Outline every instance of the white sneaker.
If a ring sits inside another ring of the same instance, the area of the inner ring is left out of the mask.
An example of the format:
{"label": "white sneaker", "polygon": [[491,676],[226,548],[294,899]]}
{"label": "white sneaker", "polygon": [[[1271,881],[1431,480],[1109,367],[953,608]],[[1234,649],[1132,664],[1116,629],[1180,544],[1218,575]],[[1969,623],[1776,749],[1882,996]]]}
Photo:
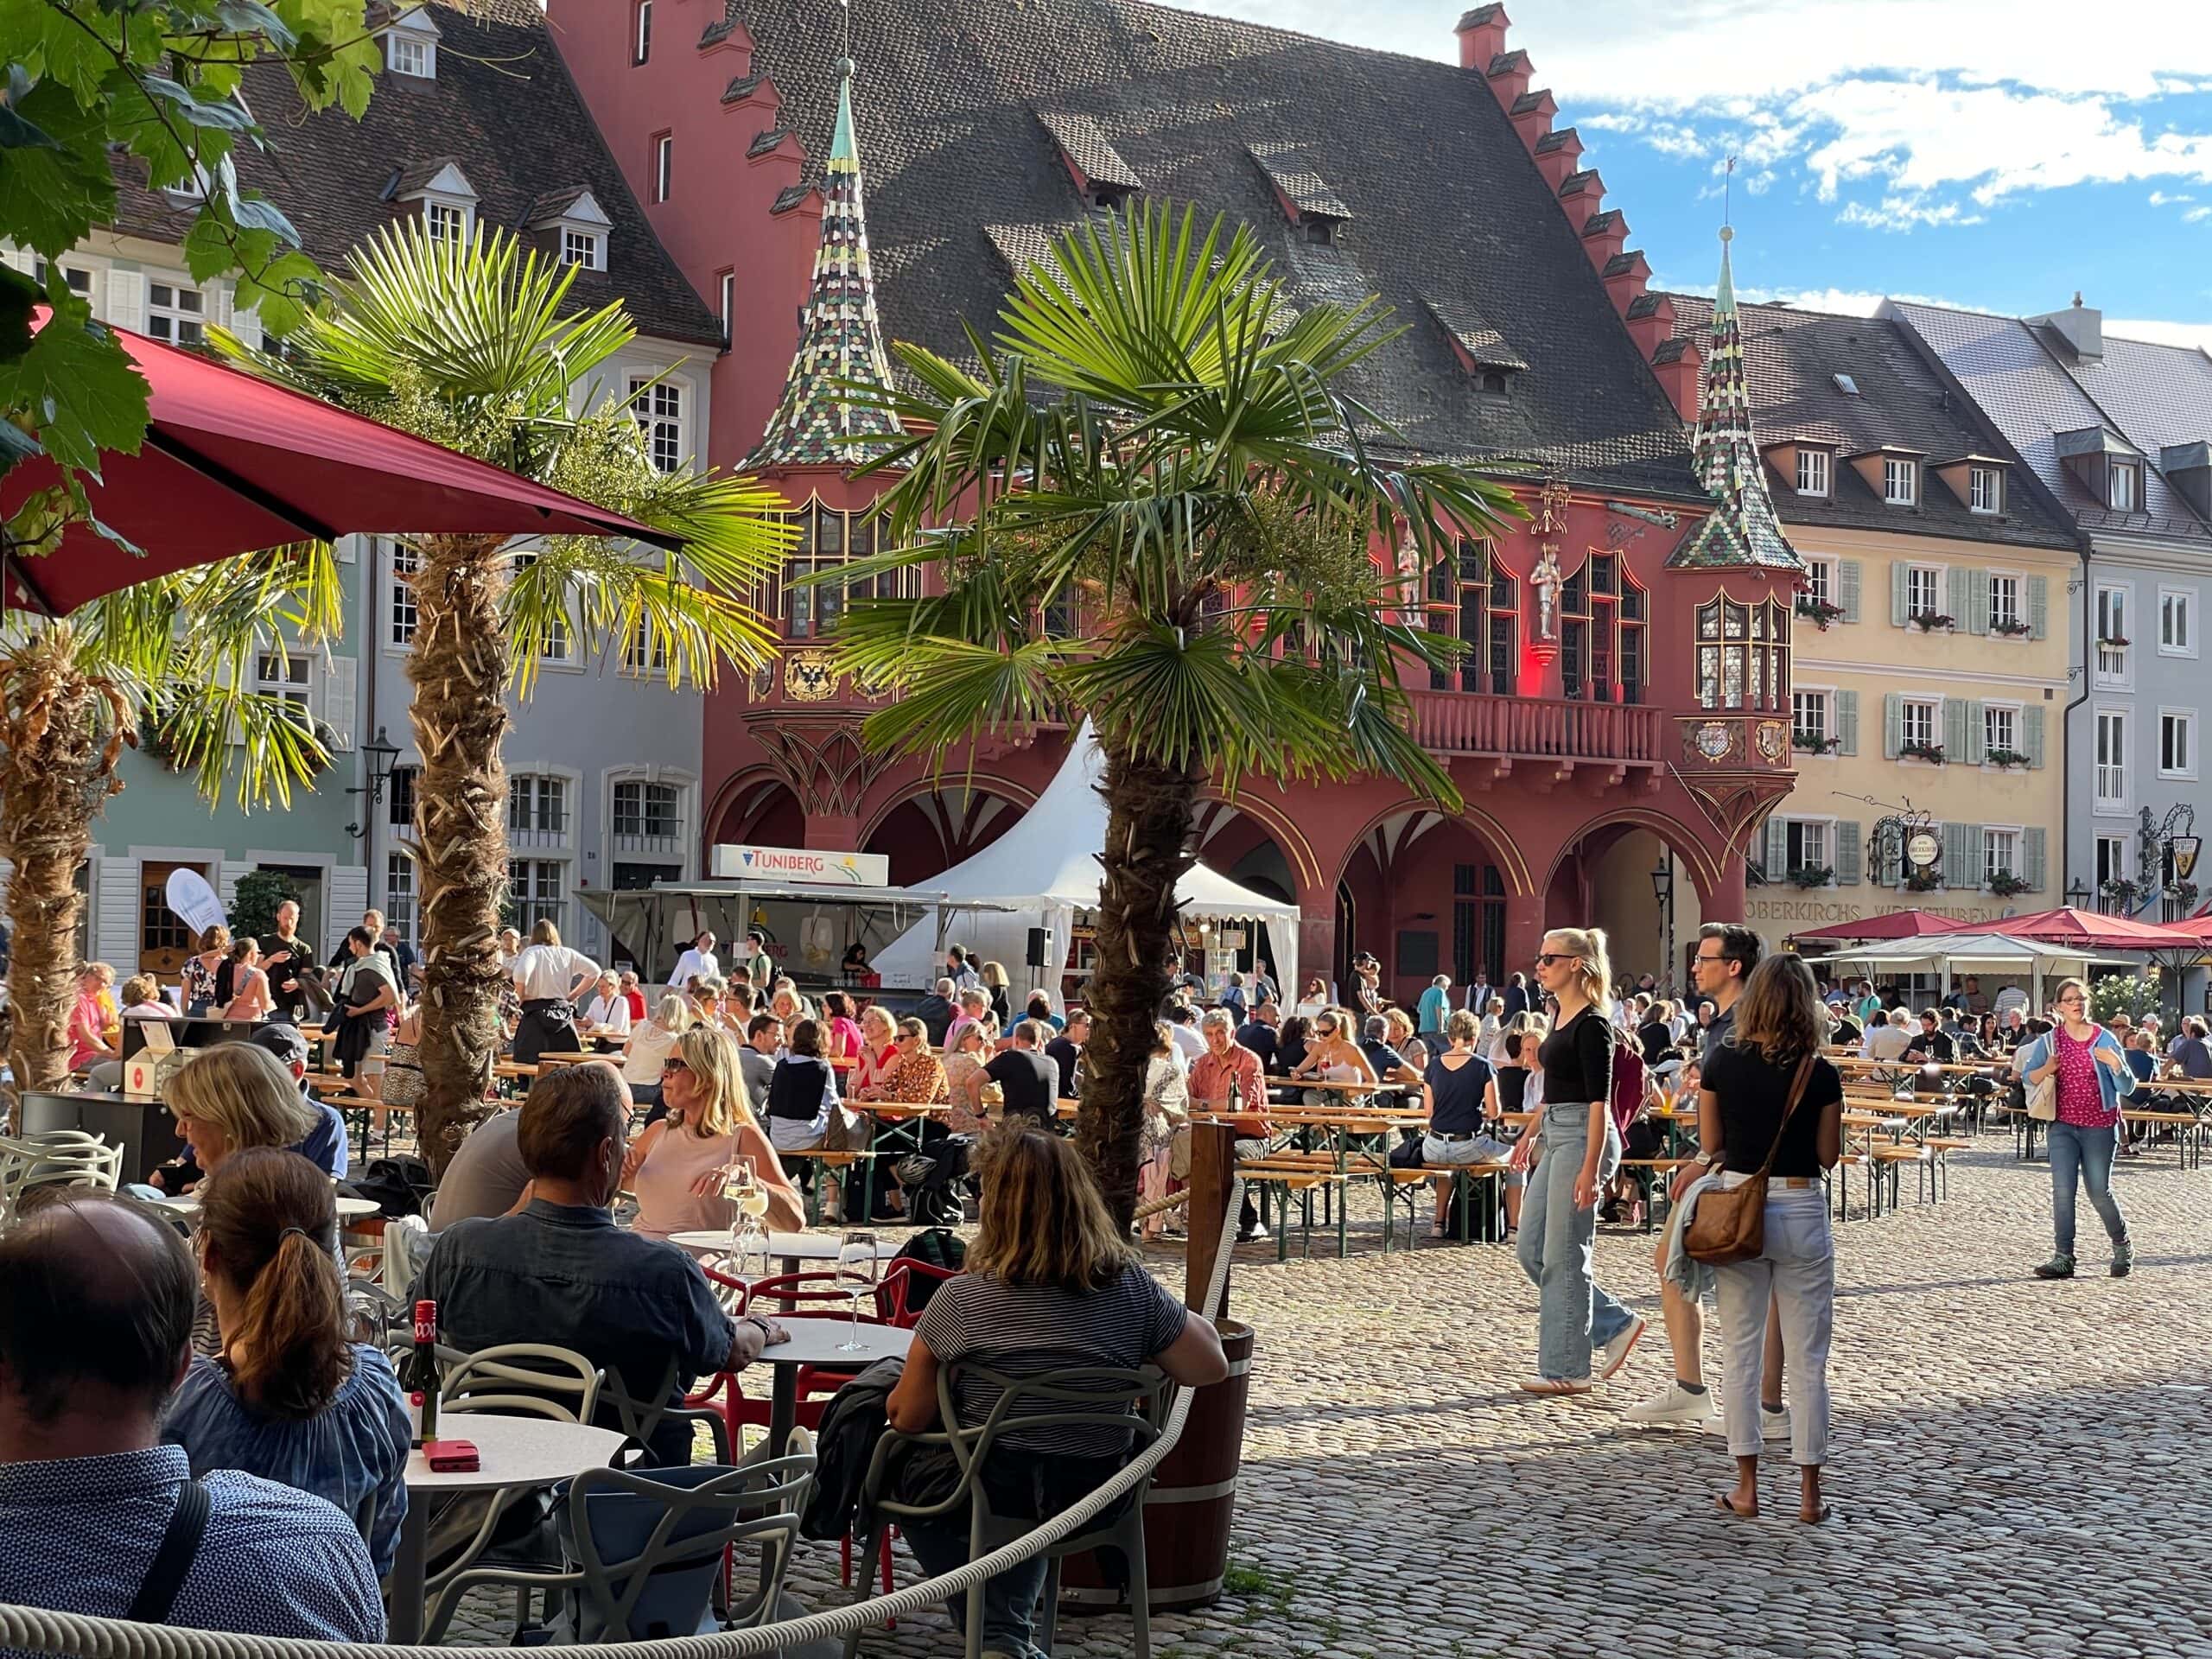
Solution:
{"label": "white sneaker", "polygon": [[1615,1376],[1625,1363],[1631,1351],[1647,1328],[1648,1321],[1639,1317],[1630,1325],[1605,1344],[1600,1351],[1596,1373],[1599,1381],[1607,1381]]}
{"label": "white sneaker", "polygon": [[[1770,1441],[1787,1441],[1790,1436],[1790,1419],[1788,1407],[1769,1408],[1761,1404],[1761,1439]],[[1706,1433],[1725,1439],[1726,1433],[1725,1416],[1718,1411],[1706,1424]]]}
{"label": "white sneaker", "polygon": [[1641,1426],[1691,1425],[1706,1423],[1718,1416],[1717,1409],[1710,1388],[1694,1394],[1683,1388],[1678,1381],[1670,1381],[1667,1388],[1655,1396],[1628,1408],[1623,1414],[1625,1421]]}

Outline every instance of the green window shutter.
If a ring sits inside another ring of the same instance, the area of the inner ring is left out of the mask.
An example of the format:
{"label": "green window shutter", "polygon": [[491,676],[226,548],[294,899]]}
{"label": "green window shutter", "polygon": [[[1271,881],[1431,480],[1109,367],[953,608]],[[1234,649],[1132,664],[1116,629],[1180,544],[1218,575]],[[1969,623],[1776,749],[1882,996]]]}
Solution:
{"label": "green window shutter", "polygon": [[1964,744],[1957,758],[1966,764],[1979,766],[1986,759],[1986,727],[1985,705],[1980,700],[1965,701]]}
{"label": "green window shutter", "polygon": [[1944,755],[1947,762],[1966,763],[1969,750],[1967,716],[1971,705],[1963,698],[1945,697],[1942,709],[1942,725]]}
{"label": "green window shutter", "polygon": [[1840,606],[1844,613],[1843,620],[1848,624],[1860,621],[1860,597],[1863,573],[1861,562],[1855,560],[1841,560],[1836,563],[1836,592],[1834,602]]}
{"label": "green window shutter", "polygon": [[1858,692],[1845,689],[1835,693],[1835,729],[1833,734],[1839,740],[1838,754],[1854,755],[1858,753]]}
{"label": "green window shutter", "polygon": [[1978,826],[1946,822],[1942,828],[1942,880],[1944,888],[1980,887],[1982,879],[1980,854],[1980,832]]}
{"label": "green window shutter", "polygon": [[1765,826],[1764,873],[1769,882],[1780,882],[1788,877],[1787,823],[1779,817],[1770,817]]}
{"label": "green window shutter", "polygon": [[2022,710],[2020,728],[2024,752],[2031,767],[2041,768],[2044,764],[2044,749],[2045,711],[2041,706],[2028,706]]}
{"label": "green window shutter", "polygon": [[1884,758],[1894,760],[1899,757],[1902,740],[1901,729],[1902,693],[1891,692],[1885,695]]}
{"label": "green window shutter", "polygon": [[2031,638],[2040,640],[2046,637],[2048,618],[2049,578],[2037,574],[2027,578],[2028,620],[2031,627]]}
{"label": "green window shutter", "polygon": [[2023,831],[2022,845],[2024,869],[2017,873],[2029,884],[2030,892],[2041,892],[2045,883],[2047,830],[2042,827],[2027,827]]}
{"label": "green window shutter", "polygon": [[1963,631],[1970,635],[1980,636],[1988,633],[1991,621],[1992,583],[1989,571],[1969,568],[1963,571],[1963,614],[1959,620]]}
{"label": "green window shutter", "polygon": [[1892,563],[1890,569],[1891,594],[1891,625],[1901,627],[1907,626],[1910,620],[1910,567],[1901,562]]}
{"label": "green window shutter", "polygon": [[1838,886],[1857,886],[1863,880],[1863,848],[1861,823],[1856,821],[1838,821],[1834,829],[1835,881]]}

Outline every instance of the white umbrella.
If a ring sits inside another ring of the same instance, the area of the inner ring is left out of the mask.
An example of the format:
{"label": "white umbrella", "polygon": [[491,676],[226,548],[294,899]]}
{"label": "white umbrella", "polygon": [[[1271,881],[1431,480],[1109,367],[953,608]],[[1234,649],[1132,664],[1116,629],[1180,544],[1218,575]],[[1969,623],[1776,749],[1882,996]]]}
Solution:
{"label": "white umbrella", "polygon": [[2126,957],[2091,954],[2070,948],[2038,943],[1998,932],[1929,935],[1884,942],[1807,961],[1853,969],[1939,972],[1943,995],[1949,995],[1953,969],[1993,973],[2029,979],[2034,1007],[2043,1007],[2042,982],[2045,975],[2079,973],[2094,965],[2133,965]]}

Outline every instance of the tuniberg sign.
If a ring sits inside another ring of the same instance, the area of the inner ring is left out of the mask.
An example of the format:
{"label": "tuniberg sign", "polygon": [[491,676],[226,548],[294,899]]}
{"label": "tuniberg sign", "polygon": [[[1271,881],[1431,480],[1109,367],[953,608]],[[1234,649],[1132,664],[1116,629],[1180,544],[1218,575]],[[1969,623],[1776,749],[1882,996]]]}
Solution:
{"label": "tuniberg sign", "polygon": [[712,848],[711,873],[715,879],[730,880],[753,879],[797,884],[884,887],[890,882],[887,855],[861,853],[825,852],[755,845],[723,843]]}

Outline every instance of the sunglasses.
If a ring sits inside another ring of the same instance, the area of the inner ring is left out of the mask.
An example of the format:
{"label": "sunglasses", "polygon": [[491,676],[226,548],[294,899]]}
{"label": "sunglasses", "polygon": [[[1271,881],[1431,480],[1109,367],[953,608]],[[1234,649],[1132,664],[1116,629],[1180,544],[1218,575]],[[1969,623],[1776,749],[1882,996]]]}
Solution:
{"label": "sunglasses", "polygon": [[671,1057],[664,1059],[663,1065],[663,1074],[688,1071],[688,1063],[683,1058]]}
{"label": "sunglasses", "polygon": [[1560,962],[1566,962],[1576,960],[1576,957],[1565,953],[1540,953],[1535,959],[1536,966],[1546,967]]}

